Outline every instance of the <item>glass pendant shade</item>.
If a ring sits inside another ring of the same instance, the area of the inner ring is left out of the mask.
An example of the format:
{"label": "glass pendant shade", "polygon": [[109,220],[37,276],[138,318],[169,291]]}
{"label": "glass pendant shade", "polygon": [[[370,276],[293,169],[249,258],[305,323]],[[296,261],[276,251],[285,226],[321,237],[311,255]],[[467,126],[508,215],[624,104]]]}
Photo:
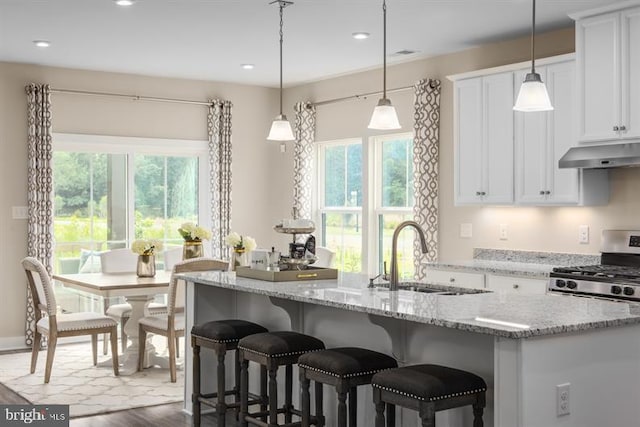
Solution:
{"label": "glass pendant shade", "polygon": [[385,98],[379,99],[379,101],[372,114],[370,122],[368,126],[369,129],[388,130],[401,129],[396,111],[389,100]]}
{"label": "glass pendant shade", "polygon": [[279,115],[273,120],[271,128],[267,140],[276,141],[290,141],[295,139],[292,130],[290,123],[285,115]]}
{"label": "glass pendant shade", "polygon": [[549,111],[554,109],[551,103],[546,87],[538,73],[528,73],[525,78],[521,86],[515,105],[513,109],[517,111],[529,112],[542,111]]}

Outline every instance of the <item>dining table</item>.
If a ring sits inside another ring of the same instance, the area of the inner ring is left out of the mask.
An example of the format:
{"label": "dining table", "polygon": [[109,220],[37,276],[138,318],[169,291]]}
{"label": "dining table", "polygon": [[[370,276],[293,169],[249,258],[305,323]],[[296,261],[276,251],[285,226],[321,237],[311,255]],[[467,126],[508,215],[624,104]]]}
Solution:
{"label": "dining table", "polygon": [[[89,273],[67,274],[54,274],[53,279],[66,287],[85,292],[105,298],[114,297],[123,297],[132,307],[131,314],[123,329],[128,337],[129,341],[120,359],[120,375],[130,375],[136,372],[138,367],[139,333],[139,320],[147,314],[147,307],[157,294],[167,294],[172,272],[161,270],[156,272],[155,277],[139,277],[134,273]],[[145,350],[144,368],[156,365],[168,368],[168,359],[158,355],[152,343],[148,340]]]}

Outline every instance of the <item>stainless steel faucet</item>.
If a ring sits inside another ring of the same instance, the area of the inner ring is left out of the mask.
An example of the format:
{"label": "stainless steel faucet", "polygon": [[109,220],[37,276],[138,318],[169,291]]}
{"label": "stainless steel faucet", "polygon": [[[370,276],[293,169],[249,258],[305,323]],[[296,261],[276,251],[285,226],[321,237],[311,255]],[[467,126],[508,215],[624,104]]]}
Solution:
{"label": "stainless steel faucet", "polygon": [[391,266],[390,271],[390,291],[396,291],[398,288],[398,274],[397,251],[397,242],[400,232],[405,228],[409,226],[413,227],[417,231],[420,241],[422,253],[426,254],[428,251],[425,235],[423,231],[418,223],[410,220],[411,221],[405,221],[398,225],[393,234],[392,241]]}

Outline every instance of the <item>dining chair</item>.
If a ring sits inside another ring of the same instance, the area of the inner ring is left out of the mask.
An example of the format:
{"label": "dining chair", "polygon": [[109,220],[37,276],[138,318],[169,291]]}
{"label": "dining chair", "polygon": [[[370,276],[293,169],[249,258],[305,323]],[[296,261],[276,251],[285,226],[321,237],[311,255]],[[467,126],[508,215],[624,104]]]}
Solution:
{"label": "dining chair", "polygon": [[34,257],[27,257],[22,260],[22,265],[26,273],[33,300],[36,327],[35,328],[30,369],[30,373],[34,374],[41,342],[41,337],[45,336],[48,340],[44,382],[49,383],[54,356],[58,338],[85,335],[91,335],[92,342],[93,366],[97,365],[97,344],[98,334],[110,334],[114,376],[119,376],[118,367],[117,336],[117,323],[112,319],[106,316],[91,312],[65,313],[57,314],[57,305],[52,281],[44,265]]}
{"label": "dining chair", "polygon": [[[103,274],[113,274],[136,273],[138,255],[134,253],[128,248],[118,248],[100,253],[101,270]],[[110,304],[109,298],[104,298],[103,301],[105,315],[120,323],[121,344],[122,352],[126,349],[128,337],[124,330],[126,323],[130,317],[132,309],[130,303],[122,302],[115,304]],[[150,314],[156,315],[166,313],[166,305],[161,303],[151,302],[147,308]],[[103,340],[103,354],[107,354],[106,335]]]}
{"label": "dining chair", "polygon": [[176,382],[176,360],[178,356],[179,338],[184,336],[185,323],[184,314],[185,291],[183,281],[177,279],[176,275],[180,273],[198,271],[227,270],[229,264],[225,261],[202,257],[190,259],[175,264],[172,271],[167,298],[167,314],[143,317],[139,321],[139,343],[138,366],[139,371],[143,370],[147,332],[167,337],[167,343],[169,354],[170,377],[172,382]]}

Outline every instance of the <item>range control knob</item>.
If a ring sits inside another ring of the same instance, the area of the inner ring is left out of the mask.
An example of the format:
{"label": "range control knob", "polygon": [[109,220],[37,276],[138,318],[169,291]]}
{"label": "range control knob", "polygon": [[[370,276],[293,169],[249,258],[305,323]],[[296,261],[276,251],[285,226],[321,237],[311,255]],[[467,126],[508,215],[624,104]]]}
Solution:
{"label": "range control knob", "polygon": [[624,295],[625,295],[629,296],[634,295],[635,291],[636,290],[632,287],[624,287],[623,291]]}
{"label": "range control knob", "polygon": [[617,295],[621,294],[622,293],[622,289],[621,287],[617,285],[613,285],[612,287],[611,285],[611,293]]}
{"label": "range control knob", "polygon": [[555,283],[556,287],[560,288],[564,288],[566,285],[566,284],[565,280],[559,279],[557,279]]}
{"label": "range control knob", "polygon": [[567,281],[567,288],[572,289],[576,289],[577,287],[577,283],[574,281],[571,280]]}

